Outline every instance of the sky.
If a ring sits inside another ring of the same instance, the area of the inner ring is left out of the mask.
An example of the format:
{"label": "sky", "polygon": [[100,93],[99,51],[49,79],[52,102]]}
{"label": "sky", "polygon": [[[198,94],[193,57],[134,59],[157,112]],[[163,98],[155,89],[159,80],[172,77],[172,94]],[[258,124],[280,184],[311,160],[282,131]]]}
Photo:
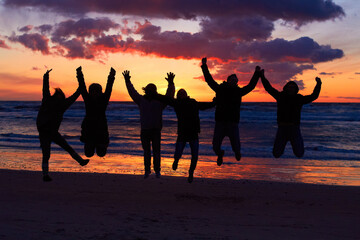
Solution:
{"label": "sky", "polygon": [[[142,87],[155,82],[160,93],[165,93],[167,85],[166,72],[174,72],[176,89],[184,88],[192,98],[202,101],[210,101],[214,96],[214,92],[209,88],[204,80],[200,66],[202,57],[207,57],[209,69],[215,79],[220,83],[230,75],[235,73],[239,79],[239,87],[245,86],[249,81],[257,65],[264,69],[266,76],[272,85],[279,90],[290,80],[297,82],[303,95],[311,94],[316,83],[315,77],[321,77],[323,84],[318,102],[360,102],[360,50],[359,45],[360,1],[354,0],[198,0],[134,0],[130,1],[112,0],[61,0],[0,0],[0,100],[41,100],[42,76],[47,69],[54,69],[50,74],[50,88],[61,87],[68,97],[77,89],[76,68],[82,66],[87,86],[95,82],[100,83],[104,88],[111,66],[117,71],[111,101],[130,101],[121,72],[129,70],[134,87],[142,94]],[[246,102],[262,102],[275,101],[264,90],[260,80],[256,88],[242,99]]]}

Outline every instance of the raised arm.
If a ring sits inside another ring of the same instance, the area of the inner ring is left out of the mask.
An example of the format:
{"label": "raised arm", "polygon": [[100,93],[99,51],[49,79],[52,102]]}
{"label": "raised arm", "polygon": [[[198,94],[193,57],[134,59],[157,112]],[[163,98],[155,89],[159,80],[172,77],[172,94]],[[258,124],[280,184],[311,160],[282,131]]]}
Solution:
{"label": "raised arm", "polygon": [[241,87],[242,91],[242,96],[243,96],[249,93],[255,88],[260,77],[260,67],[258,66],[256,66],[255,71],[248,85],[244,86],[242,89]]}
{"label": "raised arm", "polygon": [[77,99],[80,95],[80,93],[81,91],[79,86],[76,91],[75,90],[74,94],[69,97],[65,99],[65,109],[69,108]]}
{"label": "raised arm", "polygon": [[130,96],[135,103],[139,105],[141,100],[141,98],[142,96],[137,92],[133,86],[133,85],[130,80],[131,76],[129,74],[131,73],[127,70],[126,70],[121,74],[123,74],[125,81],[128,92]]}
{"label": "raised arm", "polygon": [[172,98],[174,97],[175,91],[174,80],[175,74],[171,72],[169,72],[168,74],[167,72],[167,77],[165,78],[168,82],[168,87],[166,92],[166,96]]}
{"label": "raised arm", "polygon": [[263,68],[260,72],[260,75],[262,83],[265,89],[270,95],[276,99],[278,98],[280,93],[279,92],[279,91],[272,87],[268,80],[266,78],[264,74],[264,70]]}
{"label": "raised arm", "polygon": [[204,110],[209,109],[215,107],[216,103],[216,98],[214,97],[212,102],[198,102],[198,106],[199,110]]}
{"label": "raised arm", "polygon": [[201,66],[205,80],[211,89],[216,92],[219,86],[219,85],[213,78],[209,71],[207,64],[207,58],[203,58],[202,60],[202,64]]}
{"label": "raised arm", "polygon": [[312,102],[318,98],[320,93],[322,83],[320,78],[318,77],[315,78],[315,79],[317,83],[314,89],[312,94],[310,95],[308,95],[304,96],[303,101],[304,104],[308,104],[308,103]]}
{"label": "raised arm", "polygon": [[155,97],[155,99],[167,105],[169,105],[173,107],[174,107],[174,104],[175,106],[177,100],[172,97],[164,95],[158,94]]}
{"label": "raised arm", "polygon": [[112,68],[111,68],[108,78],[106,87],[104,95],[105,95],[105,98],[107,102],[110,100],[111,95],[114,82],[115,78],[116,71]]}
{"label": "raised arm", "polygon": [[53,70],[51,69],[49,70],[47,70],[45,74],[43,76],[43,88],[42,90],[43,98],[47,98],[51,96],[50,94],[49,77],[49,73]]}
{"label": "raised arm", "polygon": [[79,82],[79,90],[82,96],[85,102],[88,97],[89,96],[87,90],[81,66],[76,69],[78,84]]}

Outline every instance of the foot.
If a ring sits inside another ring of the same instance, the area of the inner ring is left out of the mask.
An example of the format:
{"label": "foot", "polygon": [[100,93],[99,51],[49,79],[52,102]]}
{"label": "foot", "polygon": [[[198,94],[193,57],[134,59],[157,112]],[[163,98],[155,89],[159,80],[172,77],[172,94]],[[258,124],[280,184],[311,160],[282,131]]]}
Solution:
{"label": "foot", "polygon": [[147,179],[149,176],[151,172],[149,171],[145,171],[144,178],[145,179]]}
{"label": "foot", "polygon": [[82,160],[80,163],[81,166],[84,166],[88,164],[89,163],[89,159],[84,159],[86,160]]}
{"label": "foot", "polygon": [[188,182],[191,183],[193,182],[193,172],[190,172],[189,170]]}
{"label": "foot", "polygon": [[156,172],[156,178],[160,178],[161,177],[161,173],[160,172]]}
{"label": "foot", "polygon": [[241,153],[239,152],[240,153],[235,153],[235,157],[237,161],[240,161],[241,157]]}
{"label": "foot", "polygon": [[217,165],[220,166],[221,166],[223,162],[224,150],[221,150],[220,154],[218,156],[217,161]]}
{"label": "foot", "polygon": [[49,182],[53,180],[52,179],[49,175],[44,175],[43,178],[44,183],[45,182]]}
{"label": "foot", "polygon": [[172,168],[174,171],[177,170],[178,165],[178,161],[180,160],[176,159],[175,159],[173,163]]}

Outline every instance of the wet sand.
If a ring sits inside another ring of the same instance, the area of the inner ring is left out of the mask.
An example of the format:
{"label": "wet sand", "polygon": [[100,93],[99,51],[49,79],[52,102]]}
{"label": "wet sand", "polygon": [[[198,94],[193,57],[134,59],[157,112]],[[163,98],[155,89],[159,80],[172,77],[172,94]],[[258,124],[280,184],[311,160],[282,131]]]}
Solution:
{"label": "wet sand", "polygon": [[158,180],[154,175],[145,180],[139,175],[108,174],[100,173],[75,173],[57,172],[51,174],[53,181],[48,183],[42,182],[41,172],[29,171],[0,170],[0,239],[358,239],[360,235],[360,187],[303,184],[299,183],[285,183],[265,181],[213,179],[196,178],[192,184],[187,183],[186,178],[163,176]]}

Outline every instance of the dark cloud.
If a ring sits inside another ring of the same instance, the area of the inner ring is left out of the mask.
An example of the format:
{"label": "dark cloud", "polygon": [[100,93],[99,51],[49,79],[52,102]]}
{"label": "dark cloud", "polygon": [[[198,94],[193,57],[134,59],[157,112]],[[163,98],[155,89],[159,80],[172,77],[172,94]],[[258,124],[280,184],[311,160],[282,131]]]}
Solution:
{"label": "dark cloud", "polygon": [[71,20],[64,21],[56,25],[53,33],[52,34],[52,40],[56,42],[61,42],[63,38],[68,38],[72,36],[79,37],[89,37],[93,36],[97,37],[113,28],[118,28],[120,25],[107,18],[100,18],[96,19],[88,18],[83,18],[77,21]]}
{"label": "dark cloud", "polygon": [[51,31],[53,27],[54,26],[47,24],[43,24],[45,25],[42,25],[35,27],[35,29],[43,34],[51,32]]}
{"label": "dark cloud", "polygon": [[263,69],[265,69],[265,75],[272,85],[280,91],[287,81],[292,80],[297,82],[300,89],[304,89],[304,84],[302,80],[295,78],[296,75],[300,75],[306,70],[314,70],[314,66],[311,64],[298,64],[290,62],[262,62],[250,62],[242,63],[234,61],[235,62],[223,63],[216,61],[208,60],[208,65],[213,66],[211,70],[213,78],[221,81],[226,80],[228,76],[232,74],[236,74],[241,86],[248,84],[255,70],[255,66],[259,66]]}
{"label": "dark cloud", "polygon": [[49,48],[48,44],[49,40],[47,37],[37,33],[30,34],[24,33],[26,34],[18,35],[13,35],[10,37],[8,39],[13,42],[18,42],[25,46],[26,47],[31,49],[34,51],[39,51],[43,53],[44,54],[49,54]]}
{"label": "dark cloud", "polygon": [[33,29],[33,26],[32,25],[29,25],[25,26],[19,29],[20,32],[27,32]]}
{"label": "dark cloud", "polygon": [[262,59],[265,61],[280,61],[284,60],[298,62],[312,62],[314,63],[330,61],[344,56],[343,50],[338,49],[333,49],[328,45],[320,45],[312,39],[308,37],[302,37],[292,41],[288,41],[284,39],[275,39],[271,41],[265,42],[255,42],[249,46],[249,50],[255,53],[254,56]]}
{"label": "dark cloud", "polygon": [[98,38],[97,37],[93,43],[92,41],[91,48],[92,48],[94,52],[126,52],[129,48],[134,43],[134,39],[130,38],[130,37],[125,40],[122,40],[122,36],[120,35],[109,35],[107,36],[102,36]]}
{"label": "dark cloud", "polygon": [[320,45],[312,39],[308,37],[303,37],[292,41],[288,41],[284,39],[276,39],[269,41],[252,41],[248,42],[238,41],[238,42],[231,39],[209,39],[204,32],[195,33],[191,33],[172,31],[167,31],[161,32],[160,27],[154,26],[148,21],[143,24],[138,24],[138,28],[134,32],[142,36],[141,41],[136,41],[133,46],[139,51],[149,54],[153,54],[164,57],[189,59],[192,58],[199,58],[205,56],[216,58],[226,61],[242,59],[244,61],[255,60],[272,62],[281,61],[286,61],[303,63],[310,62],[314,63],[330,61],[339,58],[343,57],[343,51],[339,49],[333,49],[327,45]]}
{"label": "dark cloud", "polygon": [[356,75],[359,75],[360,73],[360,72],[355,72]]}
{"label": "dark cloud", "polygon": [[234,38],[240,40],[246,41],[250,41],[256,39],[264,40],[270,37],[273,30],[274,30],[274,26],[273,22],[261,16],[253,16],[249,17],[221,17],[201,20],[200,24],[203,34],[210,39],[225,39]]}
{"label": "dark cloud", "polygon": [[60,45],[63,49],[64,50],[62,55],[69,58],[77,58],[92,59],[95,57],[94,56],[90,49],[88,48],[86,43],[85,43],[81,40],[74,38],[73,39],[65,41],[62,41]]}
{"label": "dark cloud", "polygon": [[170,1],[166,0],[136,0],[130,1],[108,0],[99,1],[97,0],[79,0],[75,1],[71,0],[54,1],[44,0],[3,0],[4,6],[17,7],[36,7],[46,11],[52,11],[66,13],[85,14],[90,12],[107,13],[114,13],[126,15],[134,15],[144,17],[169,18],[172,19],[192,19],[203,16],[211,17],[236,17],[260,15],[272,20],[282,19],[286,21],[292,21],[299,25],[313,21],[323,21],[340,17],[345,15],[342,8],[331,0],[293,0],[289,1],[269,0],[229,0],[225,1],[209,0],[174,0]]}

